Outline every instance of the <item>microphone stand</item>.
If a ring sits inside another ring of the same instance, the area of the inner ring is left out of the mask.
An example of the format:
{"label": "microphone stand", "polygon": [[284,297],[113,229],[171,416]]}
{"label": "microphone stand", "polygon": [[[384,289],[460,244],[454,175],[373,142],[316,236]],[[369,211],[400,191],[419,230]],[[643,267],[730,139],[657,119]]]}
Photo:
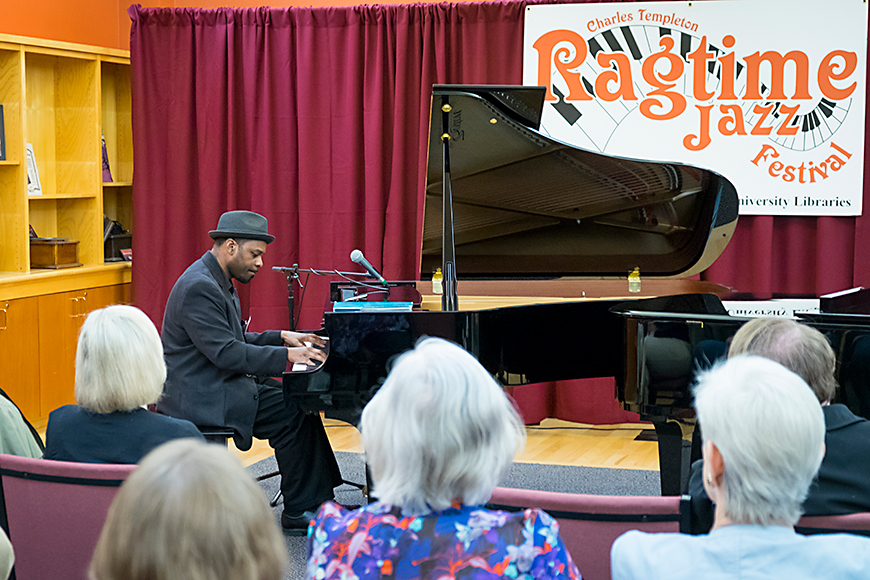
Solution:
{"label": "microphone stand", "polygon": [[[367,278],[371,277],[369,273],[365,272],[346,272],[335,270],[320,270],[308,268],[300,268],[296,263],[291,267],[273,266],[271,270],[283,272],[287,278],[288,286],[288,305],[290,320],[290,326],[289,330],[295,330],[295,303],[293,289],[293,282],[297,281],[303,290],[303,294],[300,300],[300,307],[304,292],[305,287],[299,279],[299,273],[302,272],[319,276],[327,276],[336,275],[344,278],[347,282],[356,287],[366,287],[374,289],[384,293],[389,299],[390,286],[395,284],[387,282],[385,286],[369,284],[363,281],[354,280],[348,277],[355,276],[359,276]],[[369,293],[361,295],[357,294],[351,300],[359,300],[363,299],[369,295]]]}
{"label": "microphone stand", "polygon": [[296,330],[295,319],[295,302],[293,288],[293,282],[299,278],[298,273],[299,269],[297,264],[293,264],[293,266],[289,268],[285,267],[273,267],[273,270],[282,271],[286,277],[288,285],[288,300],[289,322],[289,330],[294,331]]}

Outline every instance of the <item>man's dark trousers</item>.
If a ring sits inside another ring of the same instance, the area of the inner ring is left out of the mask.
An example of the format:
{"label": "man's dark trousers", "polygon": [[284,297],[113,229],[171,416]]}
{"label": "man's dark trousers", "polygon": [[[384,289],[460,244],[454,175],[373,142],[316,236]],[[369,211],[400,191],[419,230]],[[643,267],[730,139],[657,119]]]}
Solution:
{"label": "man's dark trousers", "polygon": [[[330,490],[342,484],[341,474],[319,415],[303,413],[291,400],[286,403],[278,382],[273,379],[261,379],[258,383],[258,408],[253,430],[254,437],[267,440],[275,450],[275,455],[281,477],[281,488],[284,499],[284,510],[291,515],[315,508],[325,501],[334,499]],[[302,460],[299,455],[301,449],[309,456]]]}

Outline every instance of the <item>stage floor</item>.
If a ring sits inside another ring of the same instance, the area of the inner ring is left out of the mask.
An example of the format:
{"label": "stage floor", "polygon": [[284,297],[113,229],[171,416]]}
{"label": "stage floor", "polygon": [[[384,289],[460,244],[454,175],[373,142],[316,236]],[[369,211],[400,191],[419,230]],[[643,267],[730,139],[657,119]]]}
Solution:
{"label": "stage floor", "polygon": [[[658,471],[659,467],[657,444],[651,424],[635,423],[611,425],[591,425],[564,421],[556,419],[546,419],[538,425],[528,426],[526,448],[517,456],[516,462],[572,466],[646,470]],[[323,419],[331,443],[335,452],[363,452],[358,429],[346,423],[330,419]],[[247,467],[270,456],[274,453],[266,441],[255,440],[251,450],[243,452],[230,445]]]}

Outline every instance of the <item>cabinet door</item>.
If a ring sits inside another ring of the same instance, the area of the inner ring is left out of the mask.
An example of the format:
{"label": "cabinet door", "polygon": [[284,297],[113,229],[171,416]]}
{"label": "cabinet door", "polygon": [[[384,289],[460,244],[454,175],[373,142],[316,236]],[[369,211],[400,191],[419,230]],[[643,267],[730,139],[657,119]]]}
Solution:
{"label": "cabinet door", "polygon": [[39,421],[42,417],[40,410],[39,381],[38,314],[37,297],[0,301],[0,368],[3,372],[0,376],[0,386],[20,408],[25,417],[32,422]]}
{"label": "cabinet door", "polygon": [[45,417],[53,410],[63,405],[75,403],[74,391],[75,357],[78,332],[87,313],[85,307],[87,296],[86,291],[72,291],[61,293],[38,296],[39,316],[40,390],[40,401],[41,415]]}
{"label": "cabinet door", "polygon": [[63,405],[75,403],[74,389],[76,348],[79,330],[89,312],[113,304],[130,302],[130,284],[115,285],[48,295],[39,297],[40,357],[40,376],[41,412],[45,417],[53,410]]}

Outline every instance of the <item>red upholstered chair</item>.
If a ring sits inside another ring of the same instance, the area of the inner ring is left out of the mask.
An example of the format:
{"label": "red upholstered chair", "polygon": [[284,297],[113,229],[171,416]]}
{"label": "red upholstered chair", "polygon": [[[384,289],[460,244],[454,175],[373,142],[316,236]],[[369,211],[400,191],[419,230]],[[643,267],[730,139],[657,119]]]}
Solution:
{"label": "red upholstered chair", "polygon": [[493,492],[488,508],[514,511],[518,508],[534,507],[543,509],[559,522],[560,535],[585,580],[610,580],[610,549],[615,539],[624,532],[635,529],[647,532],[687,532],[689,528],[689,496],[612,496],[535,491],[500,487]]}
{"label": "red upholstered chair", "polygon": [[806,535],[826,533],[848,533],[862,535],[870,537],[870,512],[863,512],[850,514],[829,516],[805,516],[801,518],[795,527],[797,532]]}
{"label": "red upholstered chair", "polygon": [[47,579],[86,580],[86,572],[110,505],[121,484],[136,466],[130,465],[77,463],[36,459],[0,454],[0,523],[9,535],[15,554],[14,572],[17,580],[43,580]]}

